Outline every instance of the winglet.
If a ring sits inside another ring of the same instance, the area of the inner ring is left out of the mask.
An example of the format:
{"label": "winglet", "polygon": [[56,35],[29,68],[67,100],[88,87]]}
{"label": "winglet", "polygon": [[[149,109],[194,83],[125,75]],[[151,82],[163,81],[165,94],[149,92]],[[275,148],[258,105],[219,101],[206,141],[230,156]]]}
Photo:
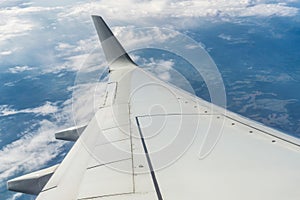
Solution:
{"label": "winglet", "polygon": [[113,34],[112,32],[103,19],[99,16],[92,15],[92,18],[100,41],[104,52],[105,56],[110,68],[118,68],[130,65],[136,65],[129,56],[125,50],[117,39]]}

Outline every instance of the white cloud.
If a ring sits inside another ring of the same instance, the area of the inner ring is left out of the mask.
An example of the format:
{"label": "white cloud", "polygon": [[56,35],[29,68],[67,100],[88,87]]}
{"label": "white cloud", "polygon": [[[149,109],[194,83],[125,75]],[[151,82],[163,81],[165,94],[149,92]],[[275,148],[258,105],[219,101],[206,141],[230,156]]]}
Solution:
{"label": "white cloud", "polygon": [[73,92],[72,103],[72,116],[76,124],[81,124],[85,122],[88,122],[99,108],[99,107],[103,105],[104,98],[106,87],[106,82],[96,82],[92,83],[78,84],[77,85],[67,89],[74,91]]}
{"label": "white cloud", "polygon": [[16,73],[20,73],[21,72],[33,70],[34,68],[27,66],[17,66],[15,67],[7,69],[10,71],[10,72],[15,74]]}
{"label": "white cloud", "polygon": [[298,13],[298,9],[296,8],[287,6],[285,3],[279,3],[275,4],[259,4],[252,6],[248,7],[248,8],[241,11],[240,15],[241,17],[256,16],[260,16],[264,17],[271,16],[294,16]]}
{"label": "white cloud", "polygon": [[159,44],[171,39],[174,38],[180,34],[179,32],[171,30],[159,28],[158,27],[144,28],[136,28],[133,26],[126,26],[128,27],[120,26],[116,26],[118,27],[113,27],[112,30],[121,43],[125,48],[130,50],[133,49],[146,48],[146,47],[151,45],[152,44]]}
{"label": "white cloud", "polygon": [[172,68],[174,65],[175,64],[173,60],[169,60],[155,59],[152,57],[148,59],[144,58],[141,58],[137,56],[135,56],[134,59],[137,62],[142,63],[140,64],[143,68],[144,67],[152,73],[159,78],[164,81],[169,82],[171,81],[171,73]]}
{"label": "white cloud", "polygon": [[64,51],[72,49],[75,49],[75,46],[67,43],[60,42],[56,45],[55,49],[59,51]]}
{"label": "white cloud", "polygon": [[170,83],[192,94],[196,94],[188,79],[180,72],[173,68],[176,63],[175,63],[173,59],[155,59],[152,57],[148,59],[146,58],[142,58],[138,56],[134,55],[136,56],[133,56],[133,60],[140,64],[140,66],[147,70],[151,73],[156,77],[162,80],[162,81]]}
{"label": "white cloud", "polygon": [[9,7],[1,7],[0,5],[0,43],[11,39],[18,36],[27,35],[30,31],[39,26],[39,20],[32,17],[34,14],[39,13],[44,13],[48,11],[52,11],[55,10],[57,11],[61,9],[61,7],[39,7],[31,6],[31,4],[29,4],[22,7],[13,6]]}
{"label": "white cloud", "polygon": [[[89,121],[95,111],[96,112],[103,101],[102,99],[106,86],[105,82],[91,82],[93,83],[80,84],[68,89],[74,91],[73,98],[67,100],[63,103],[61,108],[58,108],[55,103],[47,102],[43,105],[39,107],[16,110],[7,105],[0,106],[0,116],[7,116],[20,113],[32,113],[45,116],[50,114],[54,116],[55,121],[43,120],[37,124],[40,128],[32,133],[27,131],[21,134],[23,136],[17,140],[3,147],[0,151],[0,181],[1,179],[0,186],[4,186],[6,180],[10,177],[14,176],[19,173],[24,173],[33,171],[43,166],[62,153],[65,142],[55,140],[54,133],[69,126],[74,126],[74,121],[76,125]],[[15,196],[11,198],[16,198],[19,196]]]}
{"label": "white cloud", "polygon": [[39,115],[47,115],[52,113],[57,112],[58,108],[56,105],[50,102],[46,102],[45,104],[39,107],[34,108],[30,108],[18,110],[16,110],[12,108],[8,105],[0,105],[0,116],[5,116],[17,114],[24,113],[33,113]]}
{"label": "white cloud", "polygon": [[[47,7],[35,6],[40,4],[26,4],[20,7],[14,6],[0,9],[0,40],[7,41],[13,37],[21,36],[35,30],[48,28],[54,26],[59,29],[55,33],[61,33],[58,31],[74,30],[74,22],[68,20],[77,20],[81,22],[91,24],[91,20],[90,15],[101,13],[111,26],[117,23],[127,24],[152,25],[176,28],[191,26],[198,24],[198,17],[214,16],[221,19],[225,17],[238,17],[248,15],[267,16],[265,15],[291,16],[297,14],[297,9],[278,1],[273,2],[272,4],[265,0],[260,0],[252,1],[248,0],[238,1],[232,0],[226,1],[222,0],[212,1],[176,1],[162,0],[146,1],[126,0],[121,2],[107,1],[102,1],[80,2],[76,4],[70,4],[64,7],[60,6]],[[70,34],[60,35],[60,40],[56,37],[49,39],[49,45],[57,42],[55,48],[56,52],[48,52],[46,56],[39,58],[54,64],[49,67],[44,67],[42,70],[46,73],[53,72],[57,72],[65,69],[76,70],[80,69],[82,62],[90,53],[95,48],[99,48],[99,42],[95,35],[93,37],[83,38],[75,42],[72,35],[75,31]],[[117,26],[113,28],[114,33],[118,36],[125,47],[136,46],[136,44],[144,44],[158,42],[162,40],[166,40],[173,35],[164,33],[160,30],[155,28],[147,33],[134,29],[134,26],[126,27]],[[51,15],[51,23],[47,20],[40,20],[35,16],[42,13],[46,16]],[[9,55],[13,52],[12,49],[6,48],[0,54],[1,55]],[[267,13],[261,14],[253,12],[257,10],[263,12],[264,5],[270,7]],[[32,44],[33,48],[42,42],[38,40]],[[104,62],[102,54],[101,66]],[[16,46],[20,47],[21,43]]]}
{"label": "white cloud", "polygon": [[62,7],[44,7],[30,6],[33,4],[29,4],[28,7],[22,7],[14,6],[7,8],[1,8],[0,11],[0,15],[4,15],[11,16],[11,15],[15,16],[26,15],[30,15],[36,13],[41,13],[46,11],[50,11],[62,9]]}
{"label": "white cloud", "polygon": [[24,194],[20,193],[17,193],[15,194],[10,198],[7,200],[16,200],[20,198],[18,197],[20,197]]}
{"label": "white cloud", "polygon": [[[277,16],[295,16],[298,12],[298,8],[287,5],[286,1],[279,1],[275,2],[264,0],[216,0],[212,1],[202,0],[199,1],[185,0],[174,1],[166,0],[140,1],[134,0],[126,0],[122,1],[100,1],[102,2],[92,1],[91,2],[78,4],[67,11],[61,13],[60,17],[86,17],[86,20],[92,14],[100,14],[106,18],[112,20],[125,21],[133,23],[142,23],[146,24],[154,20],[156,21],[162,18],[165,26],[165,20],[168,19],[168,23],[177,26],[183,25],[188,26],[190,23],[186,23],[187,18],[191,23],[196,17],[216,17],[220,19],[226,18],[239,17],[260,16],[258,17]],[[137,20],[142,18],[145,20]],[[179,21],[183,23],[178,24]]]}
{"label": "white cloud", "polygon": [[9,50],[5,51],[0,52],[0,55],[3,56],[9,55],[12,54],[13,51]]}
{"label": "white cloud", "polygon": [[64,70],[70,70],[83,72],[84,71],[93,71],[100,70],[106,66],[104,55],[100,50],[100,44],[96,35],[92,35],[94,36],[88,38],[77,41],[73,44],[65,42],[59,42],[55,45],[56,55],[57,58],[64,61],[61,63],[59,63],[54,66],[50,68],[47,68],[43,70],[44,73],[57,72]]}
{"label": "white cloud", "polygon": [[3,86],[11,87],[15,85],[15,82],[8,82],[3,84],[5,85]]}
{"label": "white cloud", "polygon": [[27,133],[21,138],[3,147],[0,151],[0,180],[4,180],[11,176],[15,175],[17,173],[24,171],[28,172],[36,169],[44,165],[49,161],[57,156],[62,150],[61,148],[64,143],[59,141],[55,141],[54,132],[58,127],[49,121],[45,120],[40,122],[41,129],[40,127],[36,133]]}
{"label": "white cloud", "polygon": [[[90,120],[95,111],[96,112],[103,101],[102,99],[106,86],[105,82],[100,82],[96,83],[78,84],[70,89],[74,90],[73,98],[66,100],[59,110],[53,103],[47,102],[42,106],[29,109],[15,110],[6,105],[0,106],[0,116],[6,116],[21,113],[33,113],[41,115],[46,115],[53,114],[55,121],[42,120],[36,124],[41,128],[31,133],[26,131],[20,135],[24,135],[17,140],[3,147],[0,151],[0,181],[0,187],[3,187],[7,179],[14,176],[19,173],[24,173],[33,171],[45,165],[50,161],[62,154],[64,142],[59,141],[55,139],[54,134],[57,131],[65,128],[69,126],[74,126],[74,122],[79,125]],[[17,198],[17,196],[11,198]]]}
{"label": "white cloud", "polygon": [[11,17],[9,18],[0,12],[0,42],[3,41],[8,40],[14,37],[19,36],[26,34],[27,34],[27,31],[33,30],[34,24],[28,20],[16,17]]}
{"label": "white cloud", "polygon": [[[33,113],[41,115],[46,115],[53,114],[55,121],[42,120],[36,124],[41,128],[33,132],[26,131],[20,135],[24,135],[17,140],[3,147],[0,151],[0,181],[1,179],[0,186],[3,187],[7,179],[14,176],[19,173],[23,173],[30,172],[42,167],[53,159],[62,154],[64,142],[59,141],[55,139],[54,134],[57,130],[63,129],[69,126],[74,126],[74,121],[76,125],[89,121],[92,115],[99,107],[100,102],[104,102],[101,99],[105,89],[105,83],[93,83],[89,84],[79,84],[75,86],[74,98],[66,100],[60,109],[53,103],[47,102],[42,106],[34,108],[19,110],[12,109],[10,106],[4,105],[0,106],[0,116],[6,116],[21,113]],[[15,196],[16,199],[19,196]]]}
{"label": "white cloud", "polygon": [[218,37],[224,40],[231,41],[232,39],[231,35],[227,35],[223,33],[221,34],[219,34]]}
{"label": "white cloud", "polygon": [[58,42],[58,44],[56,44],[55,49],[58,53],[58,56],[62,57],[67,56],[77,55],[82,54],[86,54],[92,52],[95,48],[99,47],[100,44],[96,35],[92,35],[94,36],[88,38],[77,41],[73,44],[72,44],[65,42]]}
{"label": "white cloud", "polygon": [[219,34],[218,37],[226,41],[230,44],[240,44],[246,43],[250,42],[246,39],[241,37],[234,37],[230,35],[222,33],[223,34]]}

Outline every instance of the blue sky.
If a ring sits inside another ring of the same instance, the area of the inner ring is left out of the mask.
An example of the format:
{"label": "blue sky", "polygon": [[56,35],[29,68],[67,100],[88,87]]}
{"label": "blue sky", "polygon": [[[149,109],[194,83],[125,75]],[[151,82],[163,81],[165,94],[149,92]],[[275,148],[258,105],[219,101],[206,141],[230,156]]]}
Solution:
{"label": "blue sky", "polygon": [[[221,70],[225,83],[228,87],[229,105],[238,111],[269,125],[281,123],[283,127],[291,123],[298,127],[300,121],[291,121],[288,111],[289,107],[300,100],[288,93],[273,90],[266,84],[277,81],[287,87],[297,90],[300,77],[298,62],[288,73],[285,67],[297,62],[299,48],[294,49],[294,54],[282,51],[283,58],[293,60],[293,63],[282,64],[279,58],[280,67],[272,71],[270,62],[265,61],[264,56],[247,52],[248,47],[252,49],[259,48],[267,52],[272,50],[273,46],[260,44],[258,37],[253,45],[253,38],[248,37],[245,33],[257,36],[267,34],[270,43],[280,50],[280,39],[291,43],[288,50],[293,51],[293,43],[300,40],[297,34],[288,38],[284,26],[295,32],[293,24],[299,23],[299,2],[294,0],[219,0],[183,1],[155,0],[151,1],[137,0],[113,1],[31,1],[5,0],[0,2],[0,78],[2,86],[0,92],[0,165],[0,195],[7,199],[31,199],[31,197],[5,191],[5,182],[9,178],[50,165],[62,159],[71,144],[54,140],[53,134],[56,130],[88,121],[101,101],[102,93],[105,88],[105,79],[98,83],[99,73],[106,78],[106,64],[90,16],[94,14],[103,16],[126,49],[133,49],[139,44],[161,43],[173,37],[172,33],[163,32],[161,28],[165,28],[185,34],[193,38],[209,52]],[[169,69],[175,65],[174,59],[165,57],[153,58],[147,60],[149,66],[156,64],[166,66],[165,70],[159,70],[161,78],[170,81]],[[254,69],[258,71],[247,73],[244,77],[231,71],[233,67],[240,65],[249,70]],[[258,90],[244,91],[252,83],[263,82],[267,89],[263,92]],[[247,55],[261,58],[260,63],[247,63]],[[228,49],[234,45],[235,49],[242,48],[243,55],[234,57],[235,51]],[[273,111],[266,116],[256,116],[256,112],[265,109]],[[142,62],[142,53],[132,54],[138,62]],[[135,31],[147,27],[159,27],[150,31]],[[275,52],[272,56],[276,58]],[[242,30],[246,27],[247,31]]]}

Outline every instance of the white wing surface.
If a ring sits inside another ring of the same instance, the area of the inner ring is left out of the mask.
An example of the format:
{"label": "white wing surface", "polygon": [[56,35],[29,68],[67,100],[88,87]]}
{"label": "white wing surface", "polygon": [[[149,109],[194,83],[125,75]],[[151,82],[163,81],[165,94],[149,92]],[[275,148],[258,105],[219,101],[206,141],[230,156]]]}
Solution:
{"label": "white wing surface", "polygon": [[[59,136],[64,139],[68,138],[77,139],[73,147],[62,162],[55,169],[41,187],[36,187],[33,193],[39,192],[36,200],[52,200],[56,199],[75,200],[106,199],[110,200],[143,199],[195,199],[216,200],[225,199],[248,200],[259,199],[266,200],[299,199],[300,193],[298,184],[300,180],[300,155],[299,140],[213,105],[203,100],[159,80],[136,66],[100,16],[92,16],[106,57],[110,67],[110,75],[105,96],[104,106],[100,108],[88,125],[80,129],[80,137],[68,136],[75,129],[64,131]],[[8,182],[9,189],[25,192],[24,187],[26,180],[19,177]],[[213,139],[209,135],[220,135]]]}

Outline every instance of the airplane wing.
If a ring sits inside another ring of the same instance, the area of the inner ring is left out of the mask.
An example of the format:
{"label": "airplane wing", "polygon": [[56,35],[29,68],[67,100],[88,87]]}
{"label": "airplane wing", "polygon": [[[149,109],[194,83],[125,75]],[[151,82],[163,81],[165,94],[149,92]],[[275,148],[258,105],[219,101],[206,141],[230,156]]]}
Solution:
{"label": "airplane wing", "polygon": [[[76,141],[74,145],[63,161],[54,167],[13,179],[8,182],[8,188],[15,191],[24,192],[37,195],[37,200],[51,200],[55,199],[74,200],[90,200],[105,199],[109,200],[144,199],[203,199],[210,200],[231,199],[246,200],[261,199],[266,200],[299,199],[300,193],[298,184],[300,180],[300,144],[299,140],[228,111],[207,102],[182,90],[162,82],[137,66],[131,59],[100,16],[92,16],[94,23],[110,69],[110,75],[105,96],[105,103],[97,112],[92,120],[85,126],[68,129],[56,134],[57,138]],[[209,135],[220,133],[218,138],[212,139]]]}

